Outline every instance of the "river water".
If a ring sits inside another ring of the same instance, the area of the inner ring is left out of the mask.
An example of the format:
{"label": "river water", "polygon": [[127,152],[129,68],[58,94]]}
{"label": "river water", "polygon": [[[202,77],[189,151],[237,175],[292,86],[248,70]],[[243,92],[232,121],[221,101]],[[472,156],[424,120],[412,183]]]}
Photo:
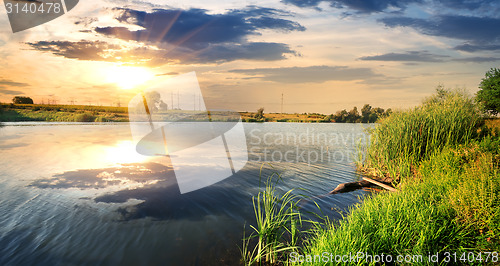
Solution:
{"label": "river water", "polygon": [[259,181],[275,173],[280,173],[283,179],[278,185],[279,190],[297,189],[295,193],[314,198],[301,204],[302,210],[318,212],[313,199],[332,220],[339,219],[346,210],[368,192],[360,190],[348,193],[332,195],[326,194],[341,183],[360,179],[352,163],[358,141],[365,144],[366,138],[363,129],[370,125],[362,124],[244,123],[248,149],[248,161],[241,171],[213,185],[185,194],[180,194],[169,158],[163,156],[149,157],[136,154],[128,124],[26,123],[7,123],[0,130],[0,265],[233,265],[238,263],[244,228],[254,223],[252,199],[259,191]]}

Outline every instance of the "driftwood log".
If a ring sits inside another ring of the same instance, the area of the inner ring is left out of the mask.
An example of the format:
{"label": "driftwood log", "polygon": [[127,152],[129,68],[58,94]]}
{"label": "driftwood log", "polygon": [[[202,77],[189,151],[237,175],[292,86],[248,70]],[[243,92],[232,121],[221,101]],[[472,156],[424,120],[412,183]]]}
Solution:
{"label": "driftwood log", "polygon": [[363,178],[363,180],[359,181],[343,183],[339,184],[335,189],[329,192],[329,194],[333,194],[350,192],[359,189],[366,187],[370,187],[374,185],[378,185],[387,189],[391,191],[396,191],[396,189],[395,189],[391,186],[392,180],[391,178],[385,178],[382,180],[375,181],[375,180],[367,178]]}

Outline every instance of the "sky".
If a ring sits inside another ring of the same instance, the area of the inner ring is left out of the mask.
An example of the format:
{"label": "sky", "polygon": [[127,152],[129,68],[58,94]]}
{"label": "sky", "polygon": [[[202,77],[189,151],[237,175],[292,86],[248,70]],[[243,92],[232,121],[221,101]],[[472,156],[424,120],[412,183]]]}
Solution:
{"label": "sky", "polygon": [[210,109],[231,109],[237,111],[254,111],[261,107],[267,112],[280,112],[283,94],[283,111],[289,113],[316,112],[330,114],[342,109],[360,108],[367,103],[375,107],[390,108],[407,108],[419,104],[423,98],[432,94],[439,84],[449,88],[464,88],[471,94],[477,92],[479,83],[488,69],[500,66],[500,3],[496,0],[289,0],[238,1],[230,0],[158,1],[84,0],[66,14],[42,25],[16,33],[12,32],[4,4],[0,9],[0,102],[10,102],[14,96],[29,96],[37,103],[56,102],[60,104],[124,105],[149,84],[193,71],[196,72],[206,105]]}

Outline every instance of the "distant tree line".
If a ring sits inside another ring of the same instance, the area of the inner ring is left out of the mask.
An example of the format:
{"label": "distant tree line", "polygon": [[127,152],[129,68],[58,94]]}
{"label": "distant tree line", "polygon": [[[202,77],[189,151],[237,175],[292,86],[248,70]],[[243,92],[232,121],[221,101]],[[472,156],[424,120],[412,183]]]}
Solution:
{"label": "distant tree line", "polygon": [[[313,120],[312,122],[325,123],[335,122],[338,123],[374,123],[380,118],[390,115],[392,112],[391,108],[384,110],[383,108],[377,107],[374,108],[368,104],[365,104],[361,110],[361,114],[355,106],[351,111],[343,110],[339,111],[334,114],[326,115],[318,113],[304,113],[301,115],[307,116],[308,119],[312,118],[318,120]],[[265,122],[269,121],[286,122],[296,122],[287,117],[282,117],[284,118],[274,120],[270,118],[265,117],[264,112],[264,108],[259,108],[255,114],[251,115],[251,117],[246,119],[246,122]],[[311,122],[310,120],[302,120],[302,122]],[[300,115],[296,114],[297,118]]]}
{"label": "distant tree line", "polygon": [[325,119],[333,122],[342,123],[373,123],[377,121],[381,117],[387,116],[392,112],[391,108],[385,110],[379,107],[374,108],[368,104],[366,104],[361,108],[361,115],[356,107],[354,107],[349,112],[345,109],[337,112],[334,114],[330,115]]}

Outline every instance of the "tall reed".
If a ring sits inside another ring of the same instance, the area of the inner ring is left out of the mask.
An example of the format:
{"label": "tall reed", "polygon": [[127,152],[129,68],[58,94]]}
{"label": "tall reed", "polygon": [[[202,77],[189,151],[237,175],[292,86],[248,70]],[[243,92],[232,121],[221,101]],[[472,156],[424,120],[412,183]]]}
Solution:
{"label": "tall reed", "polygon": [[[302,224],[302,219],[297,206],[299,201],[298,197],[292,194],[294,190],[290,190],[281,195],[276,190],[276,185],[281,179],[281,174],[274,173],[266,180],[264,190],[258,193],[258,195],[252,198],[256,221],[256,225],[250,225],[253,232],[250,236],[243,239],[242,257],[246,265],[268,263],[272,264],[277,262],[280,258],[280,254],[286,251],[296,250],[298,248],[299,228]],[[256,239],[256,243],[254,248],[250,250],[249,245],[255,242]]]}
{"label": "tall reed", "polygon": [[366,159],[362,167],[376,169],[377,175],[389,175],[397,180],[411,175],[418,163],[447,146],[454,146],[458,144],[467,143],[478,135],[479,128],[484,125],[484,119],[479,108],[474,103],[473,99],[461,90],[445,90],[438,87],[437,94],[425,100],[422,105],[407,111],[398,111],[379,121],[378,126],[371,130],[372,135],[371,142],[367,150]]}

